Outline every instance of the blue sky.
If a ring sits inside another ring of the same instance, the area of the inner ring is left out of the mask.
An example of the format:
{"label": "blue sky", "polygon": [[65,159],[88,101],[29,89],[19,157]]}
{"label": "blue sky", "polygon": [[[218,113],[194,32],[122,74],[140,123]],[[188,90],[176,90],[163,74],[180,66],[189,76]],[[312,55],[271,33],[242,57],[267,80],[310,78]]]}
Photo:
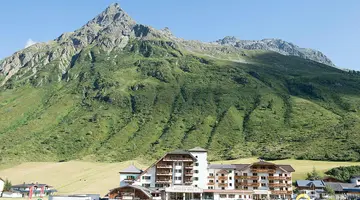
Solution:
{"label": "blue sky", "polygon": [[123,9],[139,23],[150,25],[156,28],[169,27],[176,36],[187,39],[194,39],[204,41],[213,41],[228,35],[232,35],[242,39],[280,38],[294,43],[302,47],[314,48],[323,52],[337,65],[341,67],[360,70],[360,0],[350,0],[339,1],[331,0],[300,0],[296,1],[282,0],[215,0],[105,0],[2,0],[0,4],[1,8],[0,17],[1,28],[0,33],[0,59],[8,56],[18,50],[22,49],[30,38],[35,41],[48,41],[54,39],[62,33],[72,31],[80,27],[101,12],[111,3],[118,2]]}

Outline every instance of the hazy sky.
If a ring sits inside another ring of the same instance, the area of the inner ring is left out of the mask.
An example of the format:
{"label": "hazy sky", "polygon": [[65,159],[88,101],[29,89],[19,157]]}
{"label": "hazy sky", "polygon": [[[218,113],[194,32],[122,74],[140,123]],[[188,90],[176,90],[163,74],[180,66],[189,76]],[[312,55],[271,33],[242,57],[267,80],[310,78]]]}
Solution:
{"label": "hazy sky", "polygon": [[48,41],[54,39],[62,33],[72,31],[80,27],[101,12],[111,3],[118,2],[123,9],[139,23],[146,24],[158,28],[169,27],[176,36],[187,39],[194,39],[204,41],[213,41],[228,35],[232,35],[242,39],[279,38],[296,44],[302,47],[312,48],[322,51],[337,65],[343,68],[360,69],[360,0],[299,0],[295,1],[283,0],[170,0],[33,0],[2,0],[0,4],[1,9],[0,16],[0,58],[4,58],[25,47],[27,42],[38,41]]}

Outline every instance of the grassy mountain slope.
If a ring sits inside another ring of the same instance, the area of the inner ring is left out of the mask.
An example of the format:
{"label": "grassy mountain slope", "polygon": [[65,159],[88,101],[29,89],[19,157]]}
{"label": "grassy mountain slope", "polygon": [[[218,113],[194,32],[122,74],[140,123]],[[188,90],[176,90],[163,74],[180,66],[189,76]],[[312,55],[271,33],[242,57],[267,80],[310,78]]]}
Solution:
{"label": "grassy mountain slope", "polygon": [[0,106],[0,162],[37,161],[60,161],[80,158],[99,161],[121,161],[144,155],[153,157],[157,157],[172,149],[199,146],[209,149],[211,160],[232,159],[254,156],[262,156],[267,159],[282,159],[289,158],[327,160],[360,161],[359,107],[360,77],[316,62],[270,52],[245,50],[242,56],[247,62],[239,62],[219,59],[187,51],[179,45],[162,40],[135,40],[130,41],[123,50],[105,51],[97,46],[89,46],[79,53],[65,73],[60,73],[55,60],[38,69],[35,75],[26,75],[28,69],[22,68],[1,87]]}

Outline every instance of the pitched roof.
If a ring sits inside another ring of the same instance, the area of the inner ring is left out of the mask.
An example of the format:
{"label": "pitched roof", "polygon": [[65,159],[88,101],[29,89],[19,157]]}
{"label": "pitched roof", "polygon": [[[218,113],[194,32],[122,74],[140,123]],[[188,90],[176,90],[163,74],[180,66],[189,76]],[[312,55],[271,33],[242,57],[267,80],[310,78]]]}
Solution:
{"label": "pitched roof", "polygon": [[300,187],[325,187],[325,183],[321,180],[313,180],[315,181],[307,180],[297,180],[296,183],[297,186]]}
{"label": "pitched roof", "polygon": [[5,180],[0,177],[0,180],[4,182],[5,182]]}
{"label": "pitched roof", "polygon": [[121,170],[119,173],[131,173],[138,174],[142,173],[142,170],[133,165],[128,166],[126,169]]}
{"label": "pitched roof", "polygon": [[356,188],[356,184],[347,183],[331,182],[328,182],[324,183],[328,186],[329,186],[336,192],[341,192],[345,190],[343,189],[354,189]]}
{"label": "pitched roof", "polygon": [[272,165],[272,166],[276,164],[269,162],[268,162],[261,160],[258,162],[256,162],[251,165]]}
{"label": "pitched roof", "polygon": [[234,164],[235,168],[238,170],[242,170],[247,168],[252,164]]}
{"label": "pitched roof", "polygon": [[208,167],[210,169],[234,169],[236,168],[235,165],[229,164],[209,164]]}
{"label": "pitched roof", "polygon": [[203,148],[199,147],[194,147],[196,148],[189,149],[189,152],[207,152],[207,150]]}
{"label": "pitched roof", "polygon": [[295,172],[295,169],[290,165],[277,165],[278,167],[283,169],[288,172]]}
{"label": "pitched roof", "polygon": [[108,194],[105,196],[107,196],[113,191],[117,189],[126,188],[128,187],[140,190],[144,193],[147,197],[152,198],[151,192],[153,192],[152,190],[142,186],[134,185],[125,185],[127,186],[118,187],[110,190]]}
{"label": "pitched roof", "polygon": [[360,175],[355,175],[350,178],[360,178]]}
{"label": "pitched roof", "polygon": [[40,187],[46,186],[49,187],[53,187],[47,184],[30,183],[26,184],[27,183],[22,183],[24,184],[12,185],[12,188],[27,188],[35,186],[39,188]]}
{"label": "pitched roof", "polygon": [[[189,151],[180,149],[176,149],[178,150],[175,150],[166,154],[165,156],[164,154],[164,158],[166,155],[180,155],[178,154],[183,155],[187,155],[191,156],[194,160],[197,160]],[[162,159],[161,157],[160,161]]]}

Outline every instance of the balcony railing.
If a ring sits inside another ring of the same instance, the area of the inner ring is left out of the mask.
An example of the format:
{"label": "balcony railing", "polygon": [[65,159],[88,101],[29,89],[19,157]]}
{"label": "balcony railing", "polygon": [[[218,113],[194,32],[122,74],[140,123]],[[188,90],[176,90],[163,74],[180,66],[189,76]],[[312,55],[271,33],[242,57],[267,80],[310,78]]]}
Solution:
{"label": "balcony railing", "polygon": [[172,179],[160,179],[156,180],[156,183],[171,183],[172,181]]}
{"label": "balcony railing", "polygon": [[291,187],[292,185],[293,184],[287,183],[269,183],[269,187]]}
{"label": "balcony railing", "polygon": [[220,176],[219,175],[218,180],[227,180],[229,178],[226,176]]}
{"label": "balcony railing", "polygon": [[193,173],[185,173],[185,176],[193,176]]}
{"label": "balcony railing", "polygon": [[221,187],[227,187],[227,183],[218,183],[218,186]]}
{"label": "balcony railing", "polygon": [[157,168],[172,168],[172,165],[157,165]]}
{"label": "balcony railing", "polygon": [[190,158],[186,158],[175,156],[168,156],[170,157],[166,157],[162,160],[165,161],[180,161],[187,162],[187,161],[191,162],[194,160]]}
{"label": "balcony railing", "polygon": [[291,195],[292,193],[292,191],[282,190],[274,190],[276,191],[271,191],[271,193],[277,195],[284,194]]}
{"label": "balcony railing", "polygon": [[185,165],[184,168],[187,169],[192,169],[193,167],[193,165]]}
{"label": "balcony railing", "polygon": [[172,173],[168,172],[170,173],[158,173],[155,175],[160,176],[172,176]]}
{"label": "balcony railing", "polygon": [[212,179],[216,178],[213,176],[208,176],[207,178]]}
{"label": "balcony railing", "polygon": [[207,185],[214,185],[216,183],[212,182],[208,182]]}
{"label": "balcony railing", "polygon": [[235,179],[240,179],[255,180],[259,180],[260,177],[258,176],[235,176]]}
{"label": "balcony railing", "polygon": [[276,173],[276,170],[274,169],[251,169],[251,172],[256,173]]}
{"label": "balcony railing", "polygon": [[291,177],[283,176],[269,176],[268,179],[271,180],[291,180]]}
{"label": "balcony railing", "polygon": [[243,186],[258,187],[260,186],[260,183],[253,183],[241,182],[236,184],[239,184],[237,185]]}

